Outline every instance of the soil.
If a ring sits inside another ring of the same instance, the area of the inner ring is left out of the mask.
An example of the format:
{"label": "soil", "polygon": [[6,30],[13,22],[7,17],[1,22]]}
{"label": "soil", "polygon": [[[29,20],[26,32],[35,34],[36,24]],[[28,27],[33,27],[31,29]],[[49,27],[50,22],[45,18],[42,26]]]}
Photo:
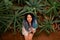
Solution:
{"label": "soil", "polygon": [[[56,32],[54,34],[54,32],[49,35],[48,36],[45,32],[41,32],[38,36],[36,35],[33,36],[33,40],[60,40],[60,31],[58,31]],[[8,31],[8,32],[3,33],[0,38],[2,38],[0,40],[24,40],[24,36],[22,35],[18,32],[14,35],[13,32]]]}

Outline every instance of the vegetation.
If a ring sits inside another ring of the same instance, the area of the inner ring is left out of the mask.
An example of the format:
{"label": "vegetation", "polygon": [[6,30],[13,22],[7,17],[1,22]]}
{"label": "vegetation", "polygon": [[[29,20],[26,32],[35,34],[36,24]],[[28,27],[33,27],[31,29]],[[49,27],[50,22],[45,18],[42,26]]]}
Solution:
{"label": "vegetation", "polygon": [[[58,20],[60,17],[60,1],[58,0],[0,0],[0,34],[1,34],[12,28],[13,28],[15,34],[17,30],[20,32],[21,32],[22,25],[22,21],[24,16],[24,14],[29,13],[33,13],[37,18],[39,26],[39,30],[41,30],[37,33],[43,32],[41,31],[45,31],[49,34],[54,31],[55,33],[55,30],[53,26],[54,23],[59,23],[60,21],[60,20]],[[57,18],[56,19],[56,17],[57,17]]]}

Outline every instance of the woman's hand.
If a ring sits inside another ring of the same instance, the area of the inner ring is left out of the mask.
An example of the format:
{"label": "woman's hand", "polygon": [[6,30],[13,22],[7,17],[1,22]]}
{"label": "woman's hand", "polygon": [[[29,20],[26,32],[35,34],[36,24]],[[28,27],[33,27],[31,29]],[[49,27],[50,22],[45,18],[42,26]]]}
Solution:
{"label": "woman's hand", "polygon": [[30,33],[34,33],[33,34],[35,33],[35,29],[32,27],[30,28],[28,29],[30,29]]}

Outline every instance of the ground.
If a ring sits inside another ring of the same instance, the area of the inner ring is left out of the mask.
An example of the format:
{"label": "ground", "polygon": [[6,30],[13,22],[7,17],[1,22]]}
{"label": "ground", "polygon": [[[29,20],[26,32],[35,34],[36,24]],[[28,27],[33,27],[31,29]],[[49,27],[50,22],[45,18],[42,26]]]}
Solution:
{"label": "ground", "polygon": [[[60,31],[58,31],[56,32],[54,34],[54,32],[49,35],[48,36],[45,32],[41,32],[39,36],[35,35],[34,34],[33,40],[60,40]],[[1,40],[24,40],[23,34],[22,36],[18,31],[14,36],[13,32],[7,32],[1,35]]]}

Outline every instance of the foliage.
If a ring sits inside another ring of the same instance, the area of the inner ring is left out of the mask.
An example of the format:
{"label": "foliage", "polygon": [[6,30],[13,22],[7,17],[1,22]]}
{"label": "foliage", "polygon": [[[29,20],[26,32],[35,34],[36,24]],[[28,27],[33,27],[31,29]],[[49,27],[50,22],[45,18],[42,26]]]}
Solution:
{"label": "foliage", "polygon": [[[49,34],[51,33],[49,32],[55,32],[55,30],[53,26],[54,23],[59,23],[60,21],[60,20],[58,20],[54,17],[59,17],[59,13],[58,12],[60,5],[59,6],[60,3],[56,2],[56,0],[46,0],[46,8],[47,8],[45,12],[45,13],[42,14],[44,18],[42,23],[41,20],[39,24],[41,26],[40,30],[38,34],[43,31],[46,31],[48,35]],[[53,3],[53,4],[52,5],[52,3]]]}
{"label": "foliage", "polygon": [[[46,31],[49,35],[51,31],[52,33],[54,31],[55,33],[54,27],[52,26],[55,22],[56,23],[60,22],[60,20],[58,20],[59,18],[56,20],[55,17],[59,17],[60,17],[59,13],[60,11],[60,2],[56,0],[0,0],[0,33],[4,33],[5,32],[12,26],[14,30],[14,33],[16,33],[17,28],[20,33],[21,31],[23,18],[24,16],[24,14],[28,13],[32,13],[37,17],[39,24],[38,22],[40,29],[41,30],[37,33],[43,32],[41,31]],[[39,18],[40,18],[40,15],[41,13],[42,15],[41,19],[42,18],[43,18],[42,22]],[[15,2],[15,3],[14,4],[14,2]],[[17,4],[16,5],[16,3],[17,3]],[[53,3],[53,4],[52,5],[52,3]],[[19,5],[18,6],[18,4],[19,4]],[[23,5],[23,6],[22,7],[22,5]],[[37,14],[38,14],[38,15],[37,16]],[[38,17],[38,16],[39,16],[39,17]]]}

